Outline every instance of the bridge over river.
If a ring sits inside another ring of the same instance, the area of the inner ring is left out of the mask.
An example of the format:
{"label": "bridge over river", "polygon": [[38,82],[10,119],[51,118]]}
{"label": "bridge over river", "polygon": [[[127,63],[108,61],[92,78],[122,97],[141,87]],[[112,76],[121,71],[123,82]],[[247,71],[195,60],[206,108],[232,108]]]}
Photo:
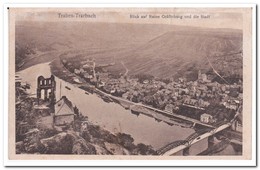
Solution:
{"label": "bridge over river", "polygon": [[[183,150],[183,155],[189,155],[189,150],[191,146],[200,141],[206,138],[208,138],[208,147],[212,147],[212,143],[214,143],[214,135],[217,133],[227,129],[236,121],[236,117],[237,117],[239,113],[237,112],[233,119],[229,122],[225,123],[227,122],[220,123],[214,128],[207,128],[197,131],[186,138],[187,139],[175,141],[166,145],[158,150],[157,153],[160,155],[164,155],[169,156],[174,154],[178,152]],[[227,138],[226,138],[224,143],[232,142],[238,144],[242,145],[242,142],[240,143],[236,141],[242,141],[241,136],[234,140],[227,140]],[[231,133],[230,130],[229,133]]]}
{"label": "bridge over river", "polygon": [[[205,127],[203,130],[198,131],[193,134],[189,136],[184,140],[179,140],[168,144],[157,151],[158,155],[172,155],[182,150],[183,150],[183,155],[189,155],[189,148],[194,144],[202,140],[203,139],[208,138],[209,141],[212,140],[213,135],[230,127],[235,120],[239,113],[238,112],[230,122],[222,122],[218,124],[213,125],[204,123],[198,120],[185,116],[163,110],[158,109],[141,103],[136,103],[120,97],[114,96],[110,94],[104,92],[94,86],[93,85],[92,90],[98,94],[108,97],[120,103],[124,103],[124,105],[128,105],[129,109],[132,106],[139,106],[148,109],[152,110],[169,118],[174,117],[185,121],[189,121],[193,123],[193,125],[197,124],[201,125]],[[89,86],[89,84],[87,83],[81,83],[76,86]],[[74,74],[75,76],[80,78],[80,77]]]}
{"label": "bridge over river", "polygon": [[[171,118],[174,117],[185,121],[189,121],[193,123],[193,125],[198,124],[203,126],[204,128],[201,130],[197,131],[189,136],[185,139],[183,140],[179,140],[172,142],[161,148],[156,152],[160,155],[172,155],[180,151],[183,151],[183,155],[189,155],[189,148],[196,143],[206,138],[208,138],[208,143],[212,143],[215,134],[224,130],[228,129],[236,119],[239,113],[237,112],[233,119],[229,122],[220,122],[213,124],[207,124],[195,119],[181,115],[162,110],[145,105],[141,103],[135,103],[126,99],[119,97],[106,93],[95,87],[93,87],[94,91],[98,94],[103,95],[112,99],[129,108],[130,109],[134,106],[142,107],[156,112],[157,113],[162,115],[162,116]],[[229,142],[223,142],[225,143],[232,142],[233,140],[227,141]],[[238,141],[237,139],[236,142]]]}

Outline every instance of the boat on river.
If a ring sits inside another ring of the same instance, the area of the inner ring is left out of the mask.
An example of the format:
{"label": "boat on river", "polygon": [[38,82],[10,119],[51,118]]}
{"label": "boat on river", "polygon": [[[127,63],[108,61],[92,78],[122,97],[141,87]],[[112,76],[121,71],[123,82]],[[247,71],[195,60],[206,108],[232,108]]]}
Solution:
{"label": "boat on river", "polygon": [[113,100],[112,100],[107,96],[104,95],[100,97],[104,100],[102,101],[104,101],[108,103],[113,102]]}
{"label": "boat on river", "polygon": [[72,89],[67,86],[65,86],[66,89],[70,90]]}

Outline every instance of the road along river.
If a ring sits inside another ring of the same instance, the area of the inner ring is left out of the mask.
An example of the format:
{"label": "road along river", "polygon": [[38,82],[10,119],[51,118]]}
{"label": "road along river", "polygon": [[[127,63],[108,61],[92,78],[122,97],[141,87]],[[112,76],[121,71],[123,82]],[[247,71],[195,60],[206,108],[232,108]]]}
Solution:
{"label": "road along river", "polygon": [[[79,88],[56,77],[55,76],[56,84],[56,97],[57,101],[61,96],[66,96],[73,104],[77,106],[82,114],[88,116],[89,120],[94,123],[108,130],[113,133],[122,132],[131,135],[134,139],[136,143],[141,143],[148,144],[152,145],[155,149],[157,149],[175,140],[184,139],[191,134],[194,133],[194,130],[190,128],[183,128],[179,126],[171,126],[166,123],[162,122],[158,122],[153,118],[140,114],[138,115],[132,114],[130,110],[127,110],[118,104],[113,102],[107,103],[102,100],[99,96],[95,94],[85,94],[85,91]],[[50,67],[48,63],[43,63],[28,68],[17,73],[22,79],[24,81],[30,84],[32,88],[28,89],[31,94],[36,94],[37,82],[37,77],[41,75],[47,78],[51,76]],[[68,86],[71,90],[64,87]]]}
{"label": "road along river", "polygon": [[[163,146],[174,141],[179,140],[184,140],[188,136],[194,133],[194,129],[190,128],[184,128],[178,125],[174,125],[172,126],[162,121],[160,123],[153,118],[140,114],[138,115],[132,114],[130,110],[126,110],[125,108],[118,104],[113,102],[107,103],[96,94],[86,94],[85,91],[79,88],[56,77],[55,76],[56,84],[56,98],[58,101],[61,96],[65,96],[79,109],[82,114],[88,116],[89,120],[90,121],[109,131],[113,133],[119,133],[117,132],[125,133],[131,135],[134,139],[135,144],[142,143],[149,145],[153,145],[154,149],[158,149]],[[41,75],[46,78],[51,76],[51,72],[50,68],[49,63],[45,63],[41,64],[38,64],[16,73],[22,78],[22,81],[29,83],[32,87],[27,91],[32,94],[36,94],[37,81],[37,77]],[[197,145],[195,150],[205,150],[207,147],[207,140],[201,141],[199,145]],[[68,86],[70,90],[64,87]]]}

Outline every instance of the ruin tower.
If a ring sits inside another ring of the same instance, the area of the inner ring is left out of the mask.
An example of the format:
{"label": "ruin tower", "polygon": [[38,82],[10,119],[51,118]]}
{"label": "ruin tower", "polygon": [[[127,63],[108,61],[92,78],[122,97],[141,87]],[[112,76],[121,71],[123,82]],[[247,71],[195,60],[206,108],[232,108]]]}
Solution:
{"label": "ruin tower", "polygon": [[52,74],[50,78],[44,78],[43,76],[39,76],[37,80],[37,96],[38,104],[39,106],[39,101],[41,98],[50,105],[51,110],[55,111],[54,110],[54,105],[56,101],[56,95],[55,97],[56,89],[56,83],[55,78]]}

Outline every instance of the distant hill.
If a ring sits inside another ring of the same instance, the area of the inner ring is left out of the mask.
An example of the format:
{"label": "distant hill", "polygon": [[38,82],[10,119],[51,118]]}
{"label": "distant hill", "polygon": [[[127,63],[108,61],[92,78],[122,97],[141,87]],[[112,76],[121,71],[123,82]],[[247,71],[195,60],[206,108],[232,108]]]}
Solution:
{"label": "distant hill", "polygon": [[[16,52],[17,66],[25,61],[25,65],[30,65],[31,60],[26,56],[30,55],[34,62],[38,62],[37,57],[42,56],[37,54],[45,52],[64,50],[78,51],[84,59],[90,57],[96,58],[100,62],[117,62],[115,66],[108,68],[112,71],[117,72],[124,72],[125,68],[120,64],[122,60],[128,69],[130,75],[141,74],[149,74],[157,77],[166,78],[184,76],[190,79],[197,77],[197,71],[202,69],[202,72],[210,72],[211,69],[206,56],[208,56],[209,60],[216,70],[226,77],[234,75],[242,76],[242,31],[231,29],[207,29],[196,27],[177,26],[173,25],[143,24],[125,24],[103,23],[62,22],[16,22]],[[54,57],[45,57],[45,59],[38,61],[52,60]],[[75,58],[75,55],[70,56]]]}
{"label": "distant hill", "polygon": [[186,28],[181,26],[162,25],[140,24],[126,24],[122,23],[118,24],[110,23],[102,23],[80,22],[16,22],[16,43],[19,45],[28,45],[37,48],[42,51],[58,49],[63,46],[63,48],[74,48],[78,49],[87,48],[108,48],[137,46],[148,41],[157,36],[161,34],[170,30],[181,29]]}
{"label": "distant hill", "polygon": [[30,57],[27,56],[36,54],[36,57],[38,53],[44,53],[52,51],[63,50],[78,50],[93,49],[97,51],[105,50],[110,49],[116,49],[124,48],[133,49],[141,44],[145,43],[154,37],[159,35],[170,30],[172,30],[172,26],[151,25],[147,24],[118,24],[100,23],[78,22],[57,22],[25,21],[21,22],[16,22],[15,32],[16,58],[16,66],[21,65],[25,62],[30,62]]}

